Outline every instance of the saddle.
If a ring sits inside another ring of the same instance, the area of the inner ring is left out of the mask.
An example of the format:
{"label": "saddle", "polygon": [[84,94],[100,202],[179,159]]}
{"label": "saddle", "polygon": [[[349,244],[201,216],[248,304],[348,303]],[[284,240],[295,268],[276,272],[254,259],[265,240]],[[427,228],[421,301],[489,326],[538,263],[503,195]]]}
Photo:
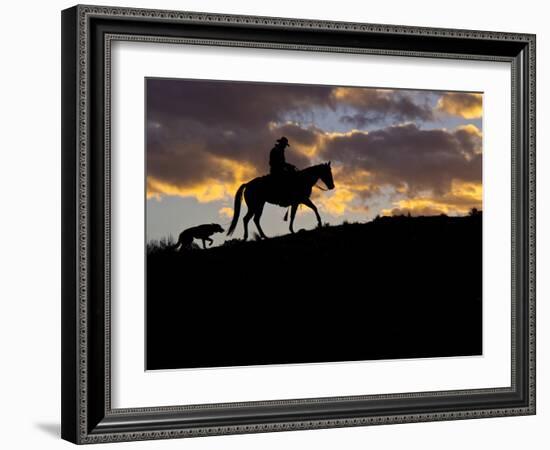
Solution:
{"label": "saddle", "polygon": [[297,179],[297,170],[285,170],[280,172],[272,173],[265,176],[269,179],[270,189],[277,201],[276,204],[286,207],[293,203],[293,199],[295,199],[298,188]]}

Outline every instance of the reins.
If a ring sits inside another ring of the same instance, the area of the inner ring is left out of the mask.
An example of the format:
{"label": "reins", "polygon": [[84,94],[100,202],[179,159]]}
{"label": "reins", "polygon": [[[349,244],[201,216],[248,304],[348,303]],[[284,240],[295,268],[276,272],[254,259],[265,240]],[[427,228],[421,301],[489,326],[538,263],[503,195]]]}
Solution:
{"label": "reins", "polygon": [[[330,189],[324,188],[316,183],[315,182],[314,187],[315,187],[322,191],[327,191]],[[315,167],[319,167],[317,166],[313,166],[308,168],[302,170],[297,172],[302,172]]]}

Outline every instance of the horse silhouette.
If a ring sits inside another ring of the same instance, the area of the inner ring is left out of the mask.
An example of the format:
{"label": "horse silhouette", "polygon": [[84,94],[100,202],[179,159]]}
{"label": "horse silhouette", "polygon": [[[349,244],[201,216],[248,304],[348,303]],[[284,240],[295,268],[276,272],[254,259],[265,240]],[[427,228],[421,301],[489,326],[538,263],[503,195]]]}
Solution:
{"label": "horse silhouette", "polygon": [[278,176],[268,175],[256,178],[240,186],[235,196],[233,220],[226,234],[231,235],[234,231],[238,222],[243,194],[248,208],[247,212],[243,219],[244,229],[244,240],[248,239],[248,224],[252,216],[262,239],[267,237],[260,226],[260,219],[266,202],[272,204],[291,208],[290,232],[294,234],[293,225],[297,209],[300,204],[304,204],[313,210],[318,222],[318,227],[322,226],[322,221],[316,206],[310,199],[313,186],[321,179],[328,189],[335,189],[330,162],[302,169],[296,172]]}

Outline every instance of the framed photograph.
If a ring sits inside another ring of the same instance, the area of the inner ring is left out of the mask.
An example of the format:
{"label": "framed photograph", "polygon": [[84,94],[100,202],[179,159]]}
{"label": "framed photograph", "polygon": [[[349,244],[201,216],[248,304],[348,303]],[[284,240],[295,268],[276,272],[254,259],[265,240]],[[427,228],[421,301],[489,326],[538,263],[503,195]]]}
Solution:
{"label": "framed photograph", "polygon": [[535,35],[91,6],[77,6],[62,12],[62,438],[78,444],[535,414]]}

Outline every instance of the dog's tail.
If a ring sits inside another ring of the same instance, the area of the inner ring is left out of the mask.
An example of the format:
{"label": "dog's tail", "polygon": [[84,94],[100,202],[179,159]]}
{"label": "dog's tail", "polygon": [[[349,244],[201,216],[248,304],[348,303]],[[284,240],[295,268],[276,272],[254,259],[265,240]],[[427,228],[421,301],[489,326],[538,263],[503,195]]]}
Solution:
{"label": "dog's tail", "polygon": [[242,198],[245,189],[248,183],[243,183],[239,188],[235,196],[234,205],[234,213],[232,221],[228,229],[227,234],[229,236],[231,236],[235,229],[237,225],[240,213]]}

